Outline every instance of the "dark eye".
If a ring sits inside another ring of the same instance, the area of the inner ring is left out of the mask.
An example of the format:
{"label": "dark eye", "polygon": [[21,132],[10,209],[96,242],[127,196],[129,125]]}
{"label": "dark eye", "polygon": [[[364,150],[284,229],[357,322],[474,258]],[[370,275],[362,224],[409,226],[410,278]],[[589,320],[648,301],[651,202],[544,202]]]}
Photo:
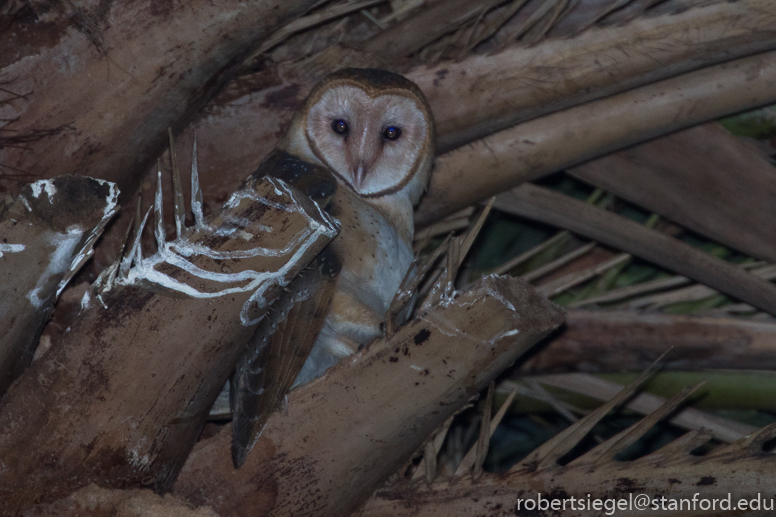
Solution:
{"label": "dark eye", "polygon": [[399,139],[403,131],[399,127],[393,126],[389,126],[383,131],[383,136],[385,139],[393,141]]}
{"label": "dark eye", "polygon": [[346,121],[341,119],[333,120],[331,127],[334,132],[340,135],[345,135],[348,133],[349,127]]}

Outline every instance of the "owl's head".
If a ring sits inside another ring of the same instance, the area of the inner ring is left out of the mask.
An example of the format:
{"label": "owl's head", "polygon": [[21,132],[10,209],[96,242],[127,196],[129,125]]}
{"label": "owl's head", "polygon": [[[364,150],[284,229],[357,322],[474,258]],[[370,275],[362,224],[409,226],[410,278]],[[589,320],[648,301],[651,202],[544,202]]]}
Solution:
{"label": "owl's head", "polygon": [[426,185],[434,155],[434,124],[428,103],[417,85],[400,75],[377,69],[359,69],[351,68],[339,71],[327,77],[313,89],[295,121],[296,131],[303,134],[310,151],[344,183],[359,195],[366,198],[377,198],[395,193],[406,189],[413,203],[417,201]]}

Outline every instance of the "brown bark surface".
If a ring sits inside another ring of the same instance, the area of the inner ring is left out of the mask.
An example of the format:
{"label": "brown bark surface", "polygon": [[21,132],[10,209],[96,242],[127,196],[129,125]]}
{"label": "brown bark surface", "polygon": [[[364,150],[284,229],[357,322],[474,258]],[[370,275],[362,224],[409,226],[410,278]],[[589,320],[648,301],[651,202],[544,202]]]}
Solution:
{"label": "brown bark surface", "polygon": [[119,192],[112,184],[80,176],[65,176],[25,186],[16,200],[8,209],[0,225],[0,395],[4,394],[10,383],[30,364],[44,324],[50,315],[60,292],[92,253],[92,247],[107,223],[118,209],[116,202]]}
{"label": "brown bark surface", "polygon": [[139,183],[141,173],[164,148],[168,126],[181,127],[188,113],[193,113],[228,78],[235,63],[275,29],[313,4],[313,0],[288,1],[276,0],[210,2],[202,1],[176,2],[165,0],[119,2],[78,0],[66,2],[44,1],[9,3],[0,26],[0,75],[4,87],[2,118],[15,121],[3,127],[17,137],[31,137],[24,146],[0,146],[0,164],[34,177],[50,177],[76,172],[113,181],[128,195]]}
{"label": "brown bark surface", "polygon": [[22,514],[25,517],[185,517],[220,517],[208,507],[193,508],[182,501],[170,495],[160,496],[148,489],[105,489],[91,484],[54,503],[38,505]]}

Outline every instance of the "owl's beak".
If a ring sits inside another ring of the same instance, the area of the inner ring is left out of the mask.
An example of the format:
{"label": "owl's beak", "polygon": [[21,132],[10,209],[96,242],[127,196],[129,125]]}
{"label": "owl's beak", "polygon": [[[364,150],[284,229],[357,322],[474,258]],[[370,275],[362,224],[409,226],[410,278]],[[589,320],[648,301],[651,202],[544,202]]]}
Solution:
{"label": "owl's beak", "polygon": [[367,168],[364,164],[360,164],[357,168],[354,174],[355,187],[359,189],[363,186],[367,173]]}

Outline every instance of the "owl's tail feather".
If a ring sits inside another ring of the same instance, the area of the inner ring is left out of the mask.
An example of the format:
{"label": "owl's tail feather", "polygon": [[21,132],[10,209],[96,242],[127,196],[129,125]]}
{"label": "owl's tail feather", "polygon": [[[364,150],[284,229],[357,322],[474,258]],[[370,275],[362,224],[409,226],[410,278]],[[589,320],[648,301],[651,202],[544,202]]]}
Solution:
{"label": "owl's tail feather", "polygon": [[275,310],[264,318],[257,328],[237,365],[233,384],[233,400],[232,457],[235,468],[242,466],[247,458],[248,454],[260,437],[272,414],[282,401],[308,356],[324,323],[333,296],[339,267],[325,250],[313,263],[314,267],[306,269],[293,280],[273,305]]}

